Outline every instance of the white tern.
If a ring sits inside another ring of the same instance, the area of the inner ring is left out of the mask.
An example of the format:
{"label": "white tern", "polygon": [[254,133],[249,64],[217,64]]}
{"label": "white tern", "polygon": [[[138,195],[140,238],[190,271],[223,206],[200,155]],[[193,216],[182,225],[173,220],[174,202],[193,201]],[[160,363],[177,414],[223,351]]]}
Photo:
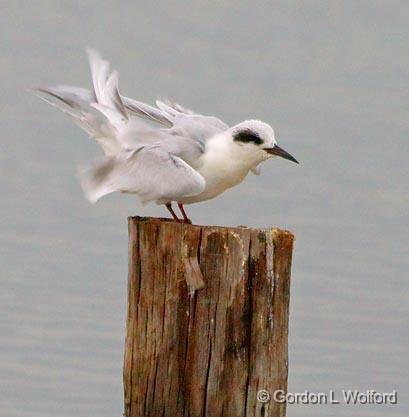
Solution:
{"label": "white tern", "polygon": [[81,184],[87,198],[93,203],[102,197],[115,191],[137,194],[143,205],[152,201],[166,206],[176,221],[180,221],[172,207],[173,202],[177,203],[184,222],[190,222],[182,205],[211,199],[243,181],[249,172],[259,173],[258,165],[262,162],[276,156],[298,163],[294,157],[278,146],[271,126],[258,120],[248,120],[231,127],[215,117],[198,114],[175,103],[156,100],[156,107],[120,95],[118,88],[118,71],[110,71],[110,65],[95,50],[87,50],[93,86],[91,90],[70,86],[42,87],[35,90],[40,97],[67,114],[84,130],[99,143],[105,154],[102,159],[92,164],[80,173]]}

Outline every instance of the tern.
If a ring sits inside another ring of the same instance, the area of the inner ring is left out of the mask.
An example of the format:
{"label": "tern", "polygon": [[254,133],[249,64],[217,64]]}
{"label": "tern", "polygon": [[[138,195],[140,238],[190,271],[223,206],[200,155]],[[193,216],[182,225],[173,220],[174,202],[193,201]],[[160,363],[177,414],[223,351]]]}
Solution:
{"label": "tern", "polygon": [[[247,120],[231,127],[216,117],[201,115],[170,101],[156,101],[156,107],[121,95],[118,89],[118,71],[110,71],[110,64],[94,50],[87,50],[92,81],[92,90],[72,86],[38,87],[34,91],[41,98],[70,116],[74,122],[98,142],[105,154],[103,158],[91,164],[80,173],[81,184],[88,200],[94,203],[102,197],[115,191],[136,194],[143,205],[152,202],[166,206],[175,221],[190,222],[183,205],[214,199],[226,190],[241,183],[250,171],[258,176],[260,163],[274,157],[280,157],[298,163],[296,159],[277,144],[273,128],[264,122],[256,120]],[[178,218],[171,204],[177,203],[183,219]]]}

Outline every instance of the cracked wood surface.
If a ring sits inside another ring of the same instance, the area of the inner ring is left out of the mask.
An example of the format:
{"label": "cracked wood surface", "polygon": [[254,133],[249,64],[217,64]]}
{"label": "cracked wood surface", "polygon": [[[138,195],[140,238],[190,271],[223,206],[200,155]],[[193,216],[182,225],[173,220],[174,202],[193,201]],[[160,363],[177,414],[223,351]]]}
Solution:
{"label": "cracked wood surface", "polygon": [[294,239],[290,232],[277,229],[258,229],[189,225],[162,219],[131,217],[129,221],[129,258],[128,303],[124,365],[125,417],[285,417],[285,404],[278,404],[271,399],[264,403],[257,401],[257,390],[266,390],[272,395],[274,390],[287,390],[288,358],[288,326],[291,259]]}

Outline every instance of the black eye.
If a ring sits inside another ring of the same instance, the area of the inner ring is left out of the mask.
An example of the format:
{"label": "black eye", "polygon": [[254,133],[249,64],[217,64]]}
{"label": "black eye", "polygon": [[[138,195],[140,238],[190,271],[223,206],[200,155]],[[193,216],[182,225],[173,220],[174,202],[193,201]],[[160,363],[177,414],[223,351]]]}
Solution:
{"label": "black eye", "polygon": [[244,143],[253,143],[257,145],[259,145],[263,143],[262,139],[258,135],[258,134],[252,131],[248,130],[244,130],[235,134],[233,138],[235,142],[236,141]]}

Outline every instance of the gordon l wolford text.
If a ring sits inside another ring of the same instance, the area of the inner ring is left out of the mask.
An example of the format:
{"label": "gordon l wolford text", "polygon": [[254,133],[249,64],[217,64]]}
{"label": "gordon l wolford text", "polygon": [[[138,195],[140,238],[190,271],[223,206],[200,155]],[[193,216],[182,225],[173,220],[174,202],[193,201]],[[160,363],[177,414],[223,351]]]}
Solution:
{"label": "gordon l wolford text", "polygon": [[347,390],[341,390],[342,396],[337,396],[334,390],[330,390],[327,392],[311,392],[307,390],[294,393],[278,390],[273,393],[273,398],[277,403],[298,404],[339,404],[342,402],[346,404],[356,405],[357,404],[397,404],[397,393],[396,389],[391,392],[377,392],[376,390],[370,389],[363,391],[349,389]]}

